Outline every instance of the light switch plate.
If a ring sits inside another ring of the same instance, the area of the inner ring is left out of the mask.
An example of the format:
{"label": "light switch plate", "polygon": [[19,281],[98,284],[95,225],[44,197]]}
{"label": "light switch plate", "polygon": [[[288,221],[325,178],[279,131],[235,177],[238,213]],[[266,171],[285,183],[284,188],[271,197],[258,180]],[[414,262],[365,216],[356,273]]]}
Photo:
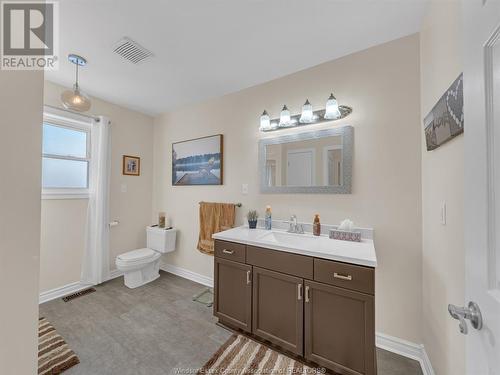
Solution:
{"label": "light switch plate", "polygon": [[248,193],[248,184],[242,184],[242,194],[247,195]]}
{"label": "light switch plate", "polygon": [[121,191],[122,193],[126,193],[127,191],[127,184],[123,183],[121,185]]}
{"label": "light switch plate", "polygon": [[447,212],[446,203],[444,200],[441,204],[441,223],[442,225],[446,225],[447,217]]}

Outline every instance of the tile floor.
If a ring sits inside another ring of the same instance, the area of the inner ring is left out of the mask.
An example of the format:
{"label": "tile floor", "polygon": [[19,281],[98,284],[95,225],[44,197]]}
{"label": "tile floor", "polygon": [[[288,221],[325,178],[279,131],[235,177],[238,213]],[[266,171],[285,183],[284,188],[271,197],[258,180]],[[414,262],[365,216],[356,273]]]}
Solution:
{"label": "tile floor", "polygon": [[[40,305],[40,316],[46,317],[56,328],[80,358],[81,363],[64,373],[70,375],[163,375],[177,373],[176,369],[196,369],[204,364],[228,337],[231,333],[215,324],[216,320],[212,315],[212,309],[192,301],[192,296],[202,290],[203,286],[168,273],[161,272],[161,277],[152,283],[136,289],[125,288],[122,277],[110,281],[96,287],[97,291],[66,303],[59,299]],[[377,353],[378,365],[378,375],[422,375],[418,362],[378,349]]]}

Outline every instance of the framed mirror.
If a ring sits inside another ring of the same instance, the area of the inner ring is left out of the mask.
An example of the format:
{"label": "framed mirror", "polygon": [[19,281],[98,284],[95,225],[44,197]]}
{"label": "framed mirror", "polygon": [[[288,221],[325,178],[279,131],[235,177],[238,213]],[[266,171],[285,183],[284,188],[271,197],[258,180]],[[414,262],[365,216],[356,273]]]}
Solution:
{"label": "framed mirror", "polygon": [[272,138],[261,139],[259,143],[259,161],[260,183],[262,193],[308,193],[331,194],[351,194],[353,141],[353,129],[350,125],[345,127],[288,135]]}

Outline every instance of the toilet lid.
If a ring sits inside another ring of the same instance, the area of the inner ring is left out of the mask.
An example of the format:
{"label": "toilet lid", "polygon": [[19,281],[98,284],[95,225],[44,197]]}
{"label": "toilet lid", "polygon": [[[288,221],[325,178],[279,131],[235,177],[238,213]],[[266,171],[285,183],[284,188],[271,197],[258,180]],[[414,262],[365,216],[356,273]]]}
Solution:
{"label": "toilet lid", "polygon": [[155,255],[155,251],[151,249],[147,248],[144,248],[135,250],[119,255],[117,258],[123,261],[133,262],[138,261],[149,258]]}

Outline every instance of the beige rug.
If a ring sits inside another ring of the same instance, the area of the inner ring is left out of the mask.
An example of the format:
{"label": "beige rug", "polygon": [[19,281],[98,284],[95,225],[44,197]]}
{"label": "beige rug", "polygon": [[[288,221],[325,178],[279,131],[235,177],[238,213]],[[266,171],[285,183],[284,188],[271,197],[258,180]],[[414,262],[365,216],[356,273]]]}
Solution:
{"label": "beige rug", "polygon": [[198,375],[207,374],[227,375],[248,374],[273,374],[277,375],[308,374],[321,374],[325,370],[309,367],[291,358],[284,355],[242,335],[234,334],[227,341],[198,372]]}
{"label": "beige rug", "polygon": [[44,318],[39,318],[39,324],[38,335],[39,339],[38,350],[38,374],[43,375],[55,375],[59,374],[80,362],[75,353],[70,349],[64,339],[58,334],[53,326]]}

